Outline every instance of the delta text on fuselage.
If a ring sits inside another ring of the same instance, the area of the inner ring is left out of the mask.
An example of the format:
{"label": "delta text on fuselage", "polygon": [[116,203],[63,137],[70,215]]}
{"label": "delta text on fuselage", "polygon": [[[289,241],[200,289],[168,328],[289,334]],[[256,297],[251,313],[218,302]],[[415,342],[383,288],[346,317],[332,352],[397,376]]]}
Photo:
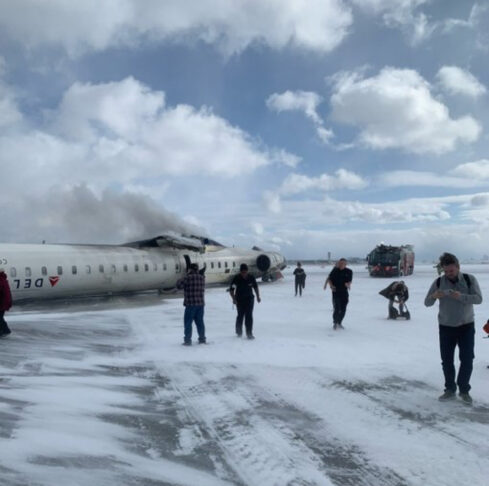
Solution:
{"label": "delta text on fuselage", "polygon": [[249,250],[231,247],[225,247],[214,241],[199,237],[179,237],[163,235],[154,238],[120,245],[34,244],[0,244],[0,266],[7,275],[15,303],[30,300],[138,292],[150,290],[169,291],[175,288],[177,282],[185,273],[191,263],[197,263],[200,270],[205,270],[206,284],[227,284],[239,271],[240,263],[246,263],[251,274],[264,280],[273,280],[281,276],[280,272],[286,265],[284,257],[276,252],[266,252],[256,248]]}

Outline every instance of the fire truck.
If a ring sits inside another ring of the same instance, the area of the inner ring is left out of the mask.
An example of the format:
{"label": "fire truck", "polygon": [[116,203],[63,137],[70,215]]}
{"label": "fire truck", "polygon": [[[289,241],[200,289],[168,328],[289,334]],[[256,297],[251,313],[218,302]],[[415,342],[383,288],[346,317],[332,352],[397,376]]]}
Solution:
{"label": "fire truck", "polygon": [[368,271],[370,276],[379,277],[394,277],[412,275],[414,268],[414,262],[415,254],[413,249],[413,245],[393,246],[381,244],[375,247],[367,256]]}

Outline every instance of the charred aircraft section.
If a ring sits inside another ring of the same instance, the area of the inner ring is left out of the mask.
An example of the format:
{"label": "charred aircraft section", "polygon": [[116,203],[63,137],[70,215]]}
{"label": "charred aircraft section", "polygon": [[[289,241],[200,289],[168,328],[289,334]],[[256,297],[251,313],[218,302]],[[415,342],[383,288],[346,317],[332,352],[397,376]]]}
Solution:
{"label": "charred aircraft section", "polygon": [[0,263],[7,274],[15,302],[34,300],[76,298],[74,297],[108,295],[155,290],[163,292],[174,290],[177,282],[185,273],[194,262],[205,275],[207,284],[226,285],[239,271],[240,263],[246,263],[251,274],[266,281],[275,280],[282,277],[280,272],[286,265],[284,257],[278,253],[254,249],[250,250],[224,246],[209,238],[166,233],[153,238],[116,245],[43,244],[39,245],[19,244],[0,244]]}

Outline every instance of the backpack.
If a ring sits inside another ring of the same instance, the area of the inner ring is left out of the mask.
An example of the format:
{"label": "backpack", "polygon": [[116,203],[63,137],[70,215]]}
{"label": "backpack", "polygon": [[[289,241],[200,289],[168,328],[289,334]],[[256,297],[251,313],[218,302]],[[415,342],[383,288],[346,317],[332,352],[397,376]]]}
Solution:
{"label": "backpack", "polygon": [[[470,278],[468,274],[462,273],[463,276],[466,282],[467,286],[470,292],[471,285],[471,281]],[[439,288],[440,286],[441,277],[438,277],[436,281],[436,287]]]}

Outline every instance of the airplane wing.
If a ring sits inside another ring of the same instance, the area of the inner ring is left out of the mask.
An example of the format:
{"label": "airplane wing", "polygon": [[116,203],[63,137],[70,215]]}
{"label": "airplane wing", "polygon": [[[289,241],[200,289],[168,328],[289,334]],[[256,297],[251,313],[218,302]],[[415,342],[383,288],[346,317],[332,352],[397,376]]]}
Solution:
{"label": "airplane wing", "polygon": [[205,249],[205,245],[200,239],[193,237],[188,237],[169,232],[147,240],[143,240],[127,243],[121,246],[127,246],[135,248],[156,247],[167,247],[179,249],[186,249],[192,251],[196,251],[203,252]]}

